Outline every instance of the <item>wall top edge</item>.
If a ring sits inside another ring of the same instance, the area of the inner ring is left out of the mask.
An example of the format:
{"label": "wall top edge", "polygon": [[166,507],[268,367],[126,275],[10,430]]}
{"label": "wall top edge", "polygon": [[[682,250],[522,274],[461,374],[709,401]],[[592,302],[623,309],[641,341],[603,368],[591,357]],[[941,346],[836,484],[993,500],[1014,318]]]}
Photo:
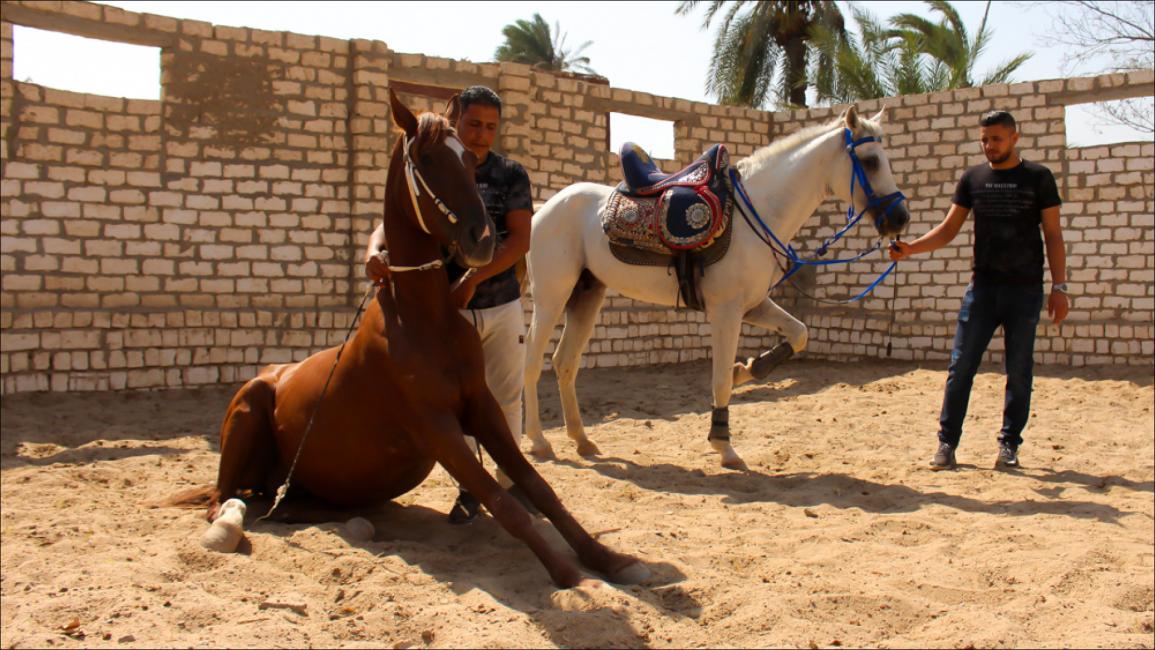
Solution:
{"label": "wall top edge", "polygon": [[[482,77],[512,75],[529,77],[542,72],[520,64],[469,61],[391,51],[384,42],[367,39],[336,39],[329,37],[224,25],[137,12],[81,0],[4,0],[3,22],[110,41],[158,47],[176,47],[181,38],[248,38],[252,35],[279,35],[302,44],[307,41],[331,47],[339,43],[353,51],[414,57],[470,68],[463,77]],[[598,107],[663,119],[696,122],[701,114],[779,122],[820,119],[838,114],[847,104],[788,110],[772,110],[715,104],[618,88],[602,79],[586,79],[579,75],[563,73],[552,75],[567,86],[589,85]],[[1013,94],[1040,94],[1059,104],[1068,105],[1117,98],[1150,96],[1155,93],[1155,71],[1145,69],[1080,77],[1038,80],[950,90],[905,97],[951,102],[1006,95],[1008,90]],[[907,104],[897,96],[856,102],[864,110],[875,110],[884,104],[892,107]]]}

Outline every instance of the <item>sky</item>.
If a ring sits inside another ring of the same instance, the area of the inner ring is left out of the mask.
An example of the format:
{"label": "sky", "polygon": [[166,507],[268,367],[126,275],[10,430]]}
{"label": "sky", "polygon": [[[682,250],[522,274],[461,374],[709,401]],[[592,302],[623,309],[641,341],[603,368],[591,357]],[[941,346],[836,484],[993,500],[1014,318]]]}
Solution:
{"label": "sky", "polygon": [[[582,53],[591,59],[590,66],[615,87],[698,101],[713,102],[704,89],[715,29],[702,30],[702,6],[686,17],[674,14],[679,1],[489,2],[355,2],[133,1],[113,0],[102,3],[133,11],[208,21],[215,24],[328,36],[342,39],[363,38],[384,41],[392,50],[479,62],[492,61],[504,26],[538,12],[551,24],[559,23],[569,48],[592,42]],[[15,26],[15,79],[74,91],[149,99],[159,99],[159,52],[155,49],[98,41]],[[1038,3],[1005,1],[993,3],[989,22],[995,34],[976,67],[976,76],[1028,49],[1036,53],[1012,78],[1017,82],[1068,76],[1062,66],[1064,52],[1047,39],[1052,17]],[[616,150],[623,138],[652,149],[656,158],[673,158],[673,124],[614,114],[611,118],[611,147]],[[1087,105],[1067,109],[1068,144],[1075,146],[1148,139],[1141,134],[1119,127],[1106,127]],[[922,2],[878,1],[860,4],[882,20],[903,11],[938,19]],[[978,27],[986,2],[958,1],[953,3],[972,33]]]}

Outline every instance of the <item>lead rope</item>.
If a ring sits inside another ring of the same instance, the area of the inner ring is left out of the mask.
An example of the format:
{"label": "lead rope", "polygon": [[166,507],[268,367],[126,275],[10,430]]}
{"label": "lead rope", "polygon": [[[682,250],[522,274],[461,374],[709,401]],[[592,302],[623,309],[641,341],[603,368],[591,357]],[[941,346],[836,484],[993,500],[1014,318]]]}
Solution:
{"label": "lead rope", "polygon": [[337,351],[335,359],[320,395],[314,407],[302,438],[287,475],[284,483],[277,489],[274,501],[268,512],[256,519],[254,523],[267,519],[279,505],[286,495],[290,486],[291,478],[301,455],[306,440],[313,426],[315,417],[324,398],[344,348],[364,308],[365,303],[374,292],[376,288],[375,284],[371,283],[359,305],[343,341]]}
{"label": "lead rope", "polygon": [[892,297],[888,299],[888,306],[890,310],[890,317],[887,330],[886,357],[890,358],[892,354],[892,347],[893,331],[896,318],[896,310],[894,304],[897,297],[898,289],[900,285],[899,278],[898,267],[896,262],[894,274],[894,285]]}

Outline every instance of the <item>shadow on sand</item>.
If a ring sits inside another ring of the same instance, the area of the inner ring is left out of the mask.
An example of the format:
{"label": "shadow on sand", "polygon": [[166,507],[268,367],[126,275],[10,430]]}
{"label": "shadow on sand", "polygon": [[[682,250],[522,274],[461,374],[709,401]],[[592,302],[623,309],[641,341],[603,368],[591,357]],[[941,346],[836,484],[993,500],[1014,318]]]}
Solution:
{"label": "shadow on sand", "polygon": [[[304,503],[273,516],[268,522],[254,523],[256,518],[267,511],[271,501],[259,497],[250,501],[245,527],[249,531],[275,535],[291,543],[293,533],[324,522],[337,523],[334,532],[352,548],[359,548],[379,557],[395,556],[435,581],[450,587],[458,596],[479,588],[508,607],[526,613],[558,647],[582,646],[624,648],[649,647],[649,634],[632,626],[628,609],[618,606],[626,597],[639,599],[675,618],[698,618],[703,605],[680,585],[687,576],[670,563],[641,558],[653,574],[644,584],[625,586],[605,584],[618,592],[607,602],[588,602],[577,608],[555,606],[550,597],[561,593],[550,581],[548,573],[528,547],[507,533],[492,517],[483,515],[467,526],[448,525],[444,513],[424,506],[387,503],[372,509],[340,509]],[[357,515],[371,520],[377,532],[372,541],[356,541],[345,535],[339,523]],[[561,553],[577,564],[577,557],[549,521],[535,517],[535,528]],[[521,565],[524,570],[511,574],[509,565]],[[605,578],[581,567],[587,576]],[[632,550],[610,545],[613,549],[628,553]],[[251,551],[246,546],[237,552]],[[580,604],[582,595],[574,594]]]}
{"label": "shadow on sand", "polygon": [[[1063,499],[1037,490],[1046,500],[1005,500],[987,501],[935,491],[923,491],[903,484],[885,484],[844,474],[833,473],[819,474],[805,472],[770,475],[748,470],[710,475],[670,464],[642,465],[619,457],[598,457],[588,465],[566,460],[557,462],[576,468],[590,468],[606,477],[630,482],[641,488],[654,491],[696,495],[712,494],[723,495],[726,503],[772,502],[791,507],[808,507],[824,504],[841,509],[854,508],[873,513],[893,513],[914,512],[928,505],[937,504],[967,512],[1019,516],[1051,514],[1116,523],[1120,517],[1132,514],[1109,505],[1086,501]],[[1096,477],[1075,472],[1024,469],[1015,471],[1026,478],[1047,482],[1070,482],[1085,486],[1112,485],[1148,492],[1152,491],[1152,482],[1137,483],[1118,476]],[[956,471],[983,470],[972,465],[960,464]]]}

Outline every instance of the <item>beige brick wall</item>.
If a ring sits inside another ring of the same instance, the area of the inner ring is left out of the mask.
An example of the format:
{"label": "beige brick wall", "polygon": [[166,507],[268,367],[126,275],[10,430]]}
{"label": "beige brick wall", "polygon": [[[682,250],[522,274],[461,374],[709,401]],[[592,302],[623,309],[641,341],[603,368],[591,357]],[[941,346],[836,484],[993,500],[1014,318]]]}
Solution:
{"label": "beige brick wall", "polygon": [[[725,142],[735,159],[807,124],[833,119],[832,109],[778,113],[704,104],[611,87],[595,79],[542,73],[517,64],[476,63],[394,52],[380,41],[336,39],[177,20],[87,3],[7,2],[0,26],[0,208],[0,373],[3,393],[187,386],[244,380],[265,363],[295,360],[342,340],[364,286],[357,259],[379,214],[393,129],[388,116],[387,89],[393,83],[413,109],[441,109],[444,91],[482,82],[500,92],[506,105],[498,149],[526,165],[539,203],[574,181],[617,182],[617,155],[608,151],[610,111],[674,121],[676,161],[658,161],[668,171],[688,162],[714,142]],[[1039,361],[1066,364],[1151,364],[1153,331],[1152,144],[1066,149],[1062,105],[1085,95],[1153,86],[1150,73],[994,86],[888,100],[888,149],[900,186],[909,197],[916,234],[941,220],[960,170],[982,159],[973,135],[978,114],[995,106],[1013,110],[1022,123],[1024,154],[1055,169],[1062,192],[1075,309],[1062,332],[1040,328]],[[943,359],[948,354],[954,314],[968,274],[970,228],[950,247],[903,265],[899,278],[852,308],[813,305],[787,286],[774,296],[811,326],[811,355],[842,359],[882,357],[889,327],[898,359]],[[13,23],[162,48],[163,101],[127,100],[66,92],[13,80]],[[707,358],[709,327],[703,315],[643,305],[610,293],[584,362],[592,366],[636,365]],[[877,262],[801,277],[805,290],[827,297],[845,296],[886,266]],[[843,220],[842,208],[830,201],[793,242],[804,254]],[[746,328],[741,347],[747,354],[771,346],[774,337]],[[862,233],[848,238],[848,251],[871,243]],[[876,111],[880,102],[864,102],[863,112]]]}

